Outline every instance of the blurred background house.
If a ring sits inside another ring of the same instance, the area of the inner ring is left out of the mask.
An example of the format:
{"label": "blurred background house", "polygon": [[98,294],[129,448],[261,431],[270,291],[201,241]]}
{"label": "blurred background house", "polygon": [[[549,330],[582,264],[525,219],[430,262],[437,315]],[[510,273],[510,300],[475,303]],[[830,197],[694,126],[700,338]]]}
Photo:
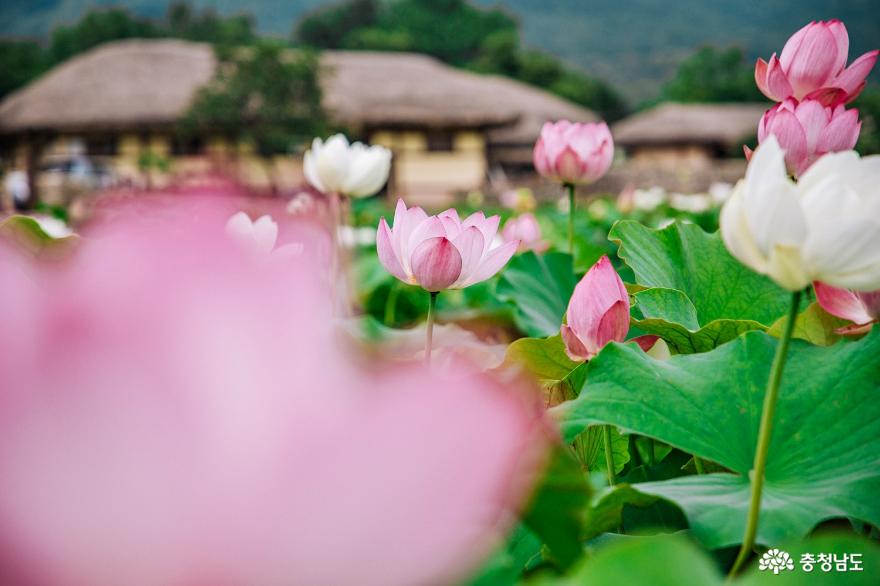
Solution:
{"label": "blurred background house", "polygon": [[[62,205],[83,191],[72,177],[112,177],[112,181],[158,187],[176,178],[207,172],[217,167],[233,169],[240,181],[254,188],[293,191],[303,184],[301,150],[288,154],[260,157],[254,145],[206,127],[185,135],[177,128],[199,93],[213,78],[219,63],[210,44],[168,39],[143,39],[109,42],[66,61],[0,103],[0,129],[13,165],[37,173],[36,189],[46,203]],[[429,56],[408,53],[324,51],[319,60],[324,107],[334,125],[347,129],[354,137],[391,148],[395,156],[389,188],[394,194],[430,199],[484,188],[491,174],[503,178],[508,172],[519,174],[531,166],[531,150],[543,122],[565,117],[577,121],[594,121],[595,113],[519,81],[455,69]],[[66,182],[46,183],[43,176],[56,169],[67,169]]]}
{"label": "blurred background house", "polygon": [[659,186],[669,190],[689,192],[705,191],[713,182],[735,183],[744,174],[746,162],[743,156],[743,145],[755,146],[756,142],[757,123],[768,106],[761,103],[725,103],[713,104],[666,102],[627,117],[612,126],[612,132],[619,150],[623,151],[625,158],[615,169],[608,181],[641,186]]}
{"label": "blurred background house", "polygon": [[[0,6],[0,173],[27,172],[31,192],[45,204],[65,207],[70,200],[114,184],[156,187],[220,170],[263,192],[285,195],[303,187],[301,156],[312,137],[339,131],[393,148],[395,158],[387,193],[434,202],[474,192],[494,195],[523,186],[552,197],[559,194],[535,176],[531,164],[531,149],[543,122],[563,118],[578,121],[608,120],[618,146],[613,170],[590,192],[617,192],[626,187],[659,187],[680,192],[704,190],[714,182],[736,180],[744,167],[742,144],[754,145],[757,123],[766,104],[754,85],[754,59],[779,49],[789,33],[812,19],[843,18],[849,26],[851,54],[874,47],[880,19],[869,3],[804,0],[794,12],[783,4],[720,2],[609,3],[560,0],[549,4],[522,0],[330,0],[228,2],[149,0],[48,0],[41,2],[6,0]],[[863,120],[859,151],[880,152],[880,92],[876,72],[856,104]]]}

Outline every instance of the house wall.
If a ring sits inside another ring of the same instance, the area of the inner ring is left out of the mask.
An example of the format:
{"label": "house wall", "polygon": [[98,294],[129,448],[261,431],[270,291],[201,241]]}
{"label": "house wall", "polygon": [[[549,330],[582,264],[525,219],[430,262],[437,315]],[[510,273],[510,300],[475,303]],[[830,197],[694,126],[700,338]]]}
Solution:
{"label": "house wall", "polygon": [[683,167],[702,167],[709,166],[716,157],[713,149],[708,145],[695,144],[691,145],[647,145],[627,148],[629,162],[635,167],[648,167],[672,170]]}
{"label": "house wall", "polygon": [[395,195],[402,196],[428,204],[435,203],[440,204],[457,193],[480,189],[483,185],[487,174],[486,140],[483,132],[464,130],[452,133],[448,150],[431,150],[428,132],[412,130],[401,131],[389,130],[377,130],[369,136],[370,143],[384,146],[392,150],[394,155],[389,190]]}
{"label": "house wall", "polygon": [[[194,154],[174,154],[171,134],[167,132],[134,130],[105,134],[115,145],[115,154],[98,156],[111,164],[120,182],[138,187],[161,188],[178,177],[200,175],[212,172],[221,162],[226,172],[232,171],[243,184],[257,189],[287,192],[295,190],[305,184],[301,158],[289,156],[277,156],[267,159],[258,155],[253,145],[246,142],[235,143],[218,136],[204,137],[200,153]],[[63,133],[49,139],[40,149],[40,159],[89,154],[86,136],[76,133]],[[49,184],[44,190],[39,184],[41,198],[48,203],[63,204],[70,198],[59,192],[59,188]],[[13,151],[12,168],[25,168],[29,145],[21,140]]]}

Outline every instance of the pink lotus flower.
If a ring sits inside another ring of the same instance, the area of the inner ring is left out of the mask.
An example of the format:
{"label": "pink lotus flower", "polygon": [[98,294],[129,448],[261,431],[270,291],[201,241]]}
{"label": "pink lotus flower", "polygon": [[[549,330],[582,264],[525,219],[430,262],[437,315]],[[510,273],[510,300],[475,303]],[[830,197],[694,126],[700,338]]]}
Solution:
{"label": "pink lotus flower", "polygon": [[577,361],[589,360],[611,341],[624,341],[629,328],[630,318],[630,306],[629,297],[622,281],[611,264],[607,256],[603,256],[586,274],[576,286],[567,310],[567,323],[561,327],[561,335],[566,347],[566,352],[571,359]]}
{"label": "pink lotus flower", "polygon": [[824,106],[816,100],[805,100],[799,103],[793,99],[788,99],[765,112],[758,126],[758,140],[761,144],[769,135],[775,135],[780,145],[785,151],[785,160],[790,172],[797,176],[801,175],[819,158],[826,153],[850,150],[856,144],[860,132],[861,124],[858,119],[858,111],[854,109],[846,110],[842,104],[833,108]]}
{"label": "pink lotus flower", "polygon": [[222,232],[227,211],[183,226],[114,222],[92,240],[87,232],[70,263],[36,266],[0,249],[0,562],[1,584],[74,584],[94,586],[141,586],[335,584],[396,585],[458,583],[506,534],[540,464],[545,444],[542,418],[509,389],[479,375],[461,374],[452,383],[418,366],[361,369],[337,344],[319,258],[301,254],[282,270],[257,261]]}
{"label": "pink lotus flower", "polygon": [[612,162],[614,151],[614,143],[609,129],[605,122],[595,123],[574,123],[563,120],[555,123],[545,123],[534,149],[533,158],[535,168],[543,176],[564,184],[588,184],[600,179],[608,170]]}
{"label": "pink lotus flower", "polygon": [[865,292],[833,287],[817,281],[813,283],[817,299],[821,307],[830,314],[840,318],[852,321],[854,325],[837,329],[838,334],[855,335],[864,333],[870,330],[875,322],[880,321],[880,290]]}
{"label": "pink lotus flower", "polygon": [[530,213],[525,213],[507,220],[502,231],[502,237],[505,242],[519,242],[519,251],[531,250],[538,252],[545,252],[549,246],[548,242],[542,239],[541,229],[534,215]]}
{"label": "pink lotus flower", "polygon": [[786,43],[778,60],[775,53],[768,62],[758,58],[755,70],[756,83],[763,94],[774,101],[780,102],[789,98],[802,99],[817,99],[825,105],[833,106],[842,103],[847,103],[855,99],[865,86],[865,80],[878,59],[878,49],[862,55],[846,68],[850,40],[845,26],[840,20],[829,20],[810,23],[795,33]]}
{"label": "pink lotus flower", "polygon": [[402,200],[398,200],[392,229],[382,217],[377,232],[377,250],[380,261],[389,272],[403,282],[419,286],[430,292],[467,287],[492,277],[508,262],[517,249],[518,242],[514,241],[498,245],[495,241],[499,223],[499,216],[487,217],[480,211],[461,221],[455,209],[449,209],[436,216],[429,216],[419,207],[407,208]]}

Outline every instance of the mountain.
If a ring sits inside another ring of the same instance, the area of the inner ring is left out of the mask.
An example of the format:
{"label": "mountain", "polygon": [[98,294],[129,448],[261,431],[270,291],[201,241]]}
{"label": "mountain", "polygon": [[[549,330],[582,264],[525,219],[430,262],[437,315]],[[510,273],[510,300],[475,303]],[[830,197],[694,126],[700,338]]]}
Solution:
{"label": "mountain", "polygon": [[[880,13],[874,0],[475,0],[477,4],[503,7],[519,18],[526,44],[555,54],[592,75],[609,80],[631,100],[638,101],[653,96],[663,81],[669,78],[679,62],[699,47],[707,44],[742,47],[750,59],[779,51],[790,34],[811,20],[839,18],[846,22],[850,35],[852,57],[880,45]],[[169,0],[4,0],[0,5],[0,22],[4,23],[3,36],[45,36],[54,26],[75,21],[91,6],[125,5],[136,14],[158,18],[164,14]],[[247,11],[253,14],[261,32],[287,37],[296,20],[307,11],[331,2],[323,0],[196,0],[192,3],[200,7],[212,7],[225,14]]]}

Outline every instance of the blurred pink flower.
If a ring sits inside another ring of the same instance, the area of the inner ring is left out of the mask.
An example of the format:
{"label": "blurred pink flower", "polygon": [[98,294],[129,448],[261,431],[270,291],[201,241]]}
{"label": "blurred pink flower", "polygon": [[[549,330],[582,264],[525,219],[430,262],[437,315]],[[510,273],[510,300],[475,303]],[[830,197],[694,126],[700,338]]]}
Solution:
{"label": "blurred pink flower", "polygon": [[786,164],[792,174],[798,176],[802,174],[819,158],[826,153],[850,150],[855,146],[860,132],[861,124],[858,119],[858,111],[854,109],[846,110],[843,105],[828,107],[815,100],[805,100],[799,103],[793,99],[788,99],[765,112],[758,126],[758,140],[761,144],[770,134],[775,135],[785,153]]}
{"label": "blurred pink flower", "polygon": [[549,246],[548,242],[542,239],[541,229],[534,215],[530,213],[525,213],[518,216],[508,219],[505,224],[502,231],[502,237],[505,242],[518,241],[520,251],[531,250],[538,252],[545,252]]}
{"label": "blurred pink flower", "polygon": [[847,68],[849,41],[845,25],[839,20],[829,20],[810,23],[799,30],[787,41],[778,59],[775,52],[768,62],[758,58],[755,69],[756,83],[763,94],[774,101],[780,102],[789,98],[800,100],[813,98],[831,106],[852,101],[864,88],[866,78],[877,61],[879,50],[869,51],[858,58]]}
{"label": "blurred pink flower", "polygon": [[611,341],[623,342],[629,329],[630,317],[630,306],[629,297],[622,281],[616,272],[607,256],[603,256],[586,274],[577,285],[568,305],[567,316],[567,323],[561,327],[561,335],[565,344],[568,356],[575,361],[589,360]]}
{"label": "blurred pink flower", "polygon": [[851,321],[854,325],[838,329],[838,333],[853,335],[865,333],[871,329],[874,323],[880,320],[880,290],[865,292],[833,287],[817,281],[813,283],[817,299],[823,309],[834,316]]}
{"label": "blurred pink flower", "polygon": [[610,167],[614,152],[614,143],[609,129],[605,122],[595,123],[574,123],[563,120],[555,123],[545,123],[534,148],[533,157],[534,166],[541,175],[564,184],[585,184],[594,182],[603,176]]}
{"label": "blurred pink flower", "polygon": [[403,282],[420,286],[428,291],[463,288],[488,279],[498,272],[510,259],[517,249],[518,242],[497,243],[496,238],[499,222],[499,216],[486,217],[482,212],[477,212],[462,221],[455,209],[449,209],[436,216],[428,216],[421,207],[407,208],[402,200],[398,200],[392,229],[382,217],[377,232],[377,250],[380,261],[389,272]]}
{"label": "blurred pink flower", "polygon": [[545,423],[518,395],[487,378],[465,373],[451,384],[419,366],[363,369],[337,346],[326,287],[318,277],[323,259],[307,254],[288,259],[285,268],[257,261],[225,236],[223,213],[216,221],[179,225],[115,221],[87,234],[67,263],[40,267],[0,250],[0,470],[0,583],[141,586],[337,584],[395,585],[461,581],[506,534],[541,462]]}

